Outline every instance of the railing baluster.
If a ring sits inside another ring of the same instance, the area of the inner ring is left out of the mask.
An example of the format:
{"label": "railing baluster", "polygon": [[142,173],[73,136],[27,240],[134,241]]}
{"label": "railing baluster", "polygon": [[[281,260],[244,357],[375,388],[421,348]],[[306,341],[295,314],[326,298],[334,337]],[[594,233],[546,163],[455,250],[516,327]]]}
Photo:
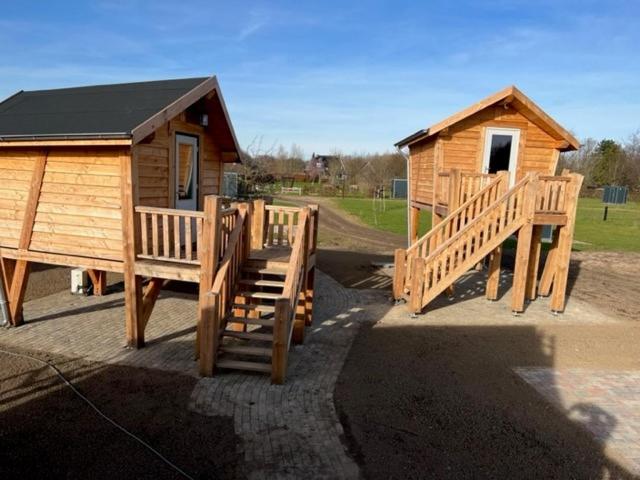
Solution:
{"label": "railing baluster", "polygon": [[183,218],[174,214],[173,219],[174,228],[173,226],[174,242],[174,253],[175,259],[181,259],[181,250],[180,227],[180,219]]}
{"label": "railing baluster", "polygon": [[152,248],[153,256],[159,257],[159,252],[158,229],[158,216],[155,212],[151,214],[152,224]]}
{"label": "railing baluster", "polygon": [[140,216],[141,241],[142,254],[148,255],[148,234],[149,236],[147,221],[147,213],[141,213]]}
{"label": "railing baluster", "polygon": [[165,257],[170,257],[169,232],[169,218],[167,214],[162,215],[163,240],[163,253]]}
{"label": "railing baluster", "polygon": [[187,260],[193,260],[192,253],[192,241],[193,241],[191,224],[192,218],[190,217],[185,217],[185,256]]}

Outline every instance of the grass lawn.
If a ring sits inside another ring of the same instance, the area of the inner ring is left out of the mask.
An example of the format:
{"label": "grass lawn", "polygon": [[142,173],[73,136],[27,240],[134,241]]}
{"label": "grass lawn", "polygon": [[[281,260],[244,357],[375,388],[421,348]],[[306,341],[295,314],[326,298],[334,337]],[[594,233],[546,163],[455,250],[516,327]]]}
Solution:
{"label": "grass lawn", "polygon": [[[574,250],[640,251],[640,202],[634,202],[620,206],[610,206],[607,222],[602,221],[604,207],[600,199],[586,198],[580,198],[578,206],[574,244]],[[342,209],[357,216],[365,223],[379,229],[396,233],[406,235],[406,202],[402,200],[387,200],[385,210],[378,204],[374,205],[371,199],[355,198],[336,198],[335,203]],[[432,218],[428,212],[421,212],[420,233],[426,232]]]}

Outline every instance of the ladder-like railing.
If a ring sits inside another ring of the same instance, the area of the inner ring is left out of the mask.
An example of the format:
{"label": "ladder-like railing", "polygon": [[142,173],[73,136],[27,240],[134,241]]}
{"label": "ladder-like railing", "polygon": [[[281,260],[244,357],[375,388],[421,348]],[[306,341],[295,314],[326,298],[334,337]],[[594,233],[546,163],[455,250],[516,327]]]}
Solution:
{"label": "ladder-like railing", "polygon": [[471,196],[463,203],[406,250],[398,249],[395,256],[394,297],[399,300],[407,290],[412,281],[412,267],[413,259],[419,257],[426,258],[441,245],[455,235],[467,225],[480,215],[508,189],[508,172],[499,172],[488,184]]}
{"label": "ladder-like railing", "polygon": [[289,265],[286,273],[282,297],[276,300],[275,306],[272,354],[272,383],[283,384],[286,373],[288,352],[290,345],[296,316],[298,312],[298,305],[301,300],[301,293],[303,289],[307,263],[314,245],[314,225],[312,213],[309,208],[304,208],[298,211],[296,234],[293,243]]}
{"label": "ladder-like railing", "polygon": [[410,310],[417,314],[438,295],[455,282],[458,278],[490,253],[527,222],[532,222],[535,211],[535,199],[538,186],[534,174],[529,174],[511,189],[486,207],[483,211],[451,237],[440,245],[426,257],[413,257],[411,283],[409,287],[410,297]]}

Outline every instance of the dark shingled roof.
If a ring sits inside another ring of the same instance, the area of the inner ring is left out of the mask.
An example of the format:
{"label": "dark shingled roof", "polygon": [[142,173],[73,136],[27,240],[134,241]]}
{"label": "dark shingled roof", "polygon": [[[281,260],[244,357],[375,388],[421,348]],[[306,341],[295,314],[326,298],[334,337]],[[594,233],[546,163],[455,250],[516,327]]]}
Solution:
{"label": "dark shingled roof", "polygon": [[33,91],[21,91],[0,103],[0,138],[9,139],[13,138],[50,137],[116,137],[129,136],[134,128],[190,91],[208,78],[195,78],[120,84]]}

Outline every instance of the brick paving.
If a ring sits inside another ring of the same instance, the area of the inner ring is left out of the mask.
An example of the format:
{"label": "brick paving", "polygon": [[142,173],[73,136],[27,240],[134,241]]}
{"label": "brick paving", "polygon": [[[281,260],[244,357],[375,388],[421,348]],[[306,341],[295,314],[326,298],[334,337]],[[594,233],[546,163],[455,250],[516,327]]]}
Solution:
{"label": "brick paving", "polygon": [[[188,407],[202,414],[232,416],[243,444],[236,446],[246,459],[239,475],[255,478],[359,478],[359,468],[349,456],[342,441],[343,431],[333,403],[334,386],[361,321],[374,321],[382,315],[375,308],[385,308],[386,292],[369,292],[347,289],[318,271],[313,326],[307,329],[304,345],[293,347],[289,354],[289,363],[286,385],[272,386],[268,375],[224,371],[213,378],[199,379]],[[27,323],[19,328],[0,330],[0,344],[55,353],[95,361],[159,369],[197,376],[197,367],[193,357],[197,299],[195,295],[163,290],[146,329],[147,346],[139,350],[125,349],[123,294],[121,290],[102,297],[79,297],[63,292],[29,302],[23,307]]]}
{"label": "brick paving", "polygon": [[556,369],[550,368],[515,368],[516,373],[571,419],[584,427],[606,448],[607,453],[617,457],[629,470],[632,474],[640,475],[640,371],[610,371],[569,368]]}

